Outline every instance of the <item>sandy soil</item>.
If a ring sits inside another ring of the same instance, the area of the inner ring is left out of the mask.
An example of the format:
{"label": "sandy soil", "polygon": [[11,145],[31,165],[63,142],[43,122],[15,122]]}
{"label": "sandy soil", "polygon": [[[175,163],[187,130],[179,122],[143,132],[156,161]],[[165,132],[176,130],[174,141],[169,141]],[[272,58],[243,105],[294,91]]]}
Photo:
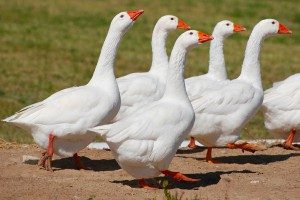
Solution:
{"label": "sandy soil", "polygon": [[[90,170],[75,170],[73,160],[69,158],[62,159],[55,157],[53,163],[55,171],[52,173],[38,168],[35,160],[29,160],[22,164],[23,155],[40,156],[41,150],[34,146],[23,146],[0,149],[0,199],[121,199],[164,199],[163,189],[151,190],[147,190],[138,188],[137,181],[120,168],[111,155],[110,151],[100,150],[85,150],[80,152],[83,162]],[[247,152],[243,153],[239,150],[219,149],[214,150],[213,154],[217,160],[223,162],[223,164],[209,164],[204,162],[205,150],[200,148],[193,151],[179,150],[170,167],[171,170],[178,170],[194,178],[200,178],[202,181],[195,183],[185,183],[170,181],[169,187],[172,194],[176,193],[184,199],[191,199],[197,196],[198,199],[251,199],[260,200],[277,199],[300,199],[300,152],[285,150],[279,147],[274,147],[262,152],[257,152],[253,154]],[[166,178],[159,177],[156,179],[148,180],[153,184]]]}

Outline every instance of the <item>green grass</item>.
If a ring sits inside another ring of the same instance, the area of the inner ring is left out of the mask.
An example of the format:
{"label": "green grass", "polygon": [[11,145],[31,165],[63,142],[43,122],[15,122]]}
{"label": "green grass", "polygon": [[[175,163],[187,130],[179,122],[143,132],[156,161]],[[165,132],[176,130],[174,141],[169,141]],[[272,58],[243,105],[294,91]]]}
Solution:
{"label": "green grass", "polygon": [[[204,0],[150,1],[145,0],[135,1],[111,1],[79,0],[75,1],[67,0],[29,0],[25,1],[17,0],[0,0],[0,114],[0,118],[6,117],[25,106],[43,99],[55,92],[67,87],[84,84],[90,79],[99,55],[99,51],[105,37],[110,21],[117,12],[132,9],[144,9],[145,12],[128,33],[122,42],[119,49],[115,67],[117,76],[122,76],[132,72],[148,70],[151,62],[151,51],[150,40],[153,27],[159,17],[166,14],[173,14],[183,19],[195,29],[210,33],[217,22],[224,19],[229,19],[248,28],[247,32],[233,35],[225,41],[225,53],[229,76],[234,79],[240,72],[240,68],[243,58],[245,45],[252,28],[260,20],[266,18],[275,18],[288,26],[295,33],[291,36],[279,36],[270,38],[265,41],[261,54],[262,75],[264,88],[269,88],[272,82],[281,80],[290,75],[299,72],[300,51],[299,40],[300,4],[299,0],[289,1],[282,1]],[[186,67],[186,77],[206,73],[208,64],[208,43],[193,50],[189,55]],[[32,141],[30,136],[18,129],[0,122],[0,137],[6,140],[28,143]],[[258,114],[249,124],[243,135],[244,138],[270,137],[264,128],[262,115]],[[169,53],[175,40],[182,31],[178,31],[170,34],[167,45]]]}
{"label": "green grass", "polygon": [[173,193],[168,189],[169,185],[169,184],[168,180],[164,180],[159,183],[163,190],[163,196],[164,194],[163,199],[166,200],[200,200],[205,198],[199,198],[197,195],[192,198],[188,199],[189,198],[184,198],[184,193],[180,193],[180,194],[177,192]]}

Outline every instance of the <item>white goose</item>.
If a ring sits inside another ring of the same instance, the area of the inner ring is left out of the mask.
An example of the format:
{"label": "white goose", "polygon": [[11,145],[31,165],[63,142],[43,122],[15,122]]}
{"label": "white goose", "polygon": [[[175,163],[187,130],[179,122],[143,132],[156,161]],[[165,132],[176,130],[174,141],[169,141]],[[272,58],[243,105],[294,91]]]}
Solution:
{"label": "white goose", "polygon": [[[223,81],[227,81],[227,74],[225,64],[224,54],[223,52],[224,40],[235,32],[239,32],[247,30],[243,26],[236,24],[228,20],[224,20],[217,23],[213,31],[212,35],[214,38],[210,45],[208,73],[203,75],[191,77],[185,80],[186,88],[189,97],[191,101],[192,101],[198,98],[199,94],[203,94],[207,88],[208,88],[217,81],[218,82]],[[191,148],[196,148],[195,140],[192,136],[190,142],[188,146]],[[194,126],[198,126],[196,123]],[[197,123],[197,121],[194,122]]]}
{"label": "white goose", "polygon": [[181,29],[189,30],[190,28],[183,20],[179,19],[175,16],[171,15],[167,15],[160,18],[157,22],[154,28],[152,36],[152,64],[149,72],[137,73],[133,73],[117,79],[121,97],[121,105],[120,110],[117,115],[113,120],[114,122],[126,117],[143,106],[148,104],[161,98],[163,95],[165,88],[167,72],[168,62],[168,58],[165,45],[168,34],[172,31],[176,30],[176,28]]}
{"label": "white goose", "polygon": [[82,168],[77,152],[85,147],[94,140],[96,134],[87,133],[87,129],[102,124],[107,123],[114,118],[118,111],[120,106],[120,97],[114,73],[113,67],[117,49],[121,40],[124,35],[134,22],[143,12],[142,10],[122,12],[113,17],[107,36],[103,45],[97,65],[93,76],[87,85],[69,88],[62,90],[54,94],[42,101],[26,107],[14,115],[3,120],[26,130],[31,133],[35,142],[42,148],[47,150],[39,161],[39,165],[45,167],[47,170],[52,171],[51,164],[52,155],[54,153],[60,156],[74,156],[77,167]]}
{"label": "white goose", "polygon": [[219,146],[226,146],[230,148],[239,148],[253,152],[257,146],[246,143],[240,144],[233,144],[239,137],[242,129],[257,111],[261,106],[263,99],[263,92],[261,80],[260,69],[259,56],[262,43],[266,37],[280,33],[291,33],[288,29],[277,21],[273,19],[266,19],[259,22],[254,28],[247,43],[241,74],[238,78],[231,81],[223,82],[225,81],[219,82],[216,81],[207,88],[204,93],[199,93],[198,96],[194,96],[191,103],[192,103],[195,113],[195,123],[189,135],[197,139],[208,148],[206,160],[211,163],[215,162],[211,156],[212,147]]}
{"label": "white goose", "polygon": [[144,178],[151,178],[157,176],[161,173],[177,179],[188,181],[197,181],[197,180],[189,178],[178,172],[172,172],[167,170],[170,163],[181,143],[187,135],[193,124],[194,120],[194,114],[193,109],[186,93],[183,74],[184,72],[184,65],[187,52],[198,44],[211,40],[213,37],[193,30],[181,34],[175,43],[170,57],[166,87],[164,95],[160,100],[156,101],[137,111],[134,114],[112,124],[97,127],[90,130],[99,134],[103,137],[108,144],[115,158],[121,167],[131,175],[136,178],[140,179],[139,183],[141,187],[150,187],[144,180]]}
{"label": "white goose", "polygon": [[273,84],[273,87],[265,91],[263,104],[262,106],[265,118],[265,125],[268,130],[277,138],[286,138],[286,135],[288,135],[287,139],[284,143],[284,148],[296,150],[300,149],[292,145],[293,141],[300,142],[300,135],[298,134],[295,139],[296,130],[300,131],[300,73],[293,75],[282,81]]}

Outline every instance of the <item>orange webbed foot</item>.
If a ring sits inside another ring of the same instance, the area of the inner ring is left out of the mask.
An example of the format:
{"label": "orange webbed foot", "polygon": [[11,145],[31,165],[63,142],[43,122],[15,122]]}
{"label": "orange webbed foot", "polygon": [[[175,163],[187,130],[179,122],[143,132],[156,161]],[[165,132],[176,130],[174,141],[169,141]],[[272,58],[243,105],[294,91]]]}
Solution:
{"label": "orange webbed foot", "polygon": [[292,129],[289,134],[288,137],[284,143],[282,144],[283,148],[287,149],[288,150],[294,150],[299,151],[300,149],[300,148],[297,147],[293,145],[294,138],[296,133],[296,129]]}
{"label": "orange webbed foot", "polygon": [[44,153],[43,151],[41,158],[39,160],[37,165],[42,168],[46,167],[45,166],[45,162],[47,158],[47,154],[46,156],[47,152],[46,150]]}
{"label": "orange webbed foot", "polygon": [[48,151],[42,153],[42,157],[40,159],[38,163],[38,166],[41,168],[43,168],[48,171],[53,172],[53,170],[51,164],[52,160],[52,156],[49,156],[47,152]]}
{"label": "orange webbed foot", "polygon": [[51,132],[48,137],[48,144],[47,151],[46,151],[42,153],[42,157],[40,159],[38,163],[38,167],[39,166],[47,170],[48,171],[49,171],[53,172],[52,165],[51,167],[52,157],[54,152],[53,145],[55,137]]}
{"label": "orange webbed foot", "polygon": [[160,172],[162,173],[166,176],[168,176],[177,181],[193,182],[197,182],[201,180],[199,179],[194,179],[186,176],[179,172],[173,172],[168,170],[164,170]]}
{"label": "orange webbed foot", "polygon": [[241,149],[243,152],[246,151],[253,153],[256,151],[261,151],[266,149],[266,147],[260,144],[254,144],[243,141],[241,142],[238,141],[237,143],[231,143],[227,144],[227,147],[231,149]]}
{"label": "orange webbed foot", "polygon": [[196,142],[194,137],[192,137],[191,136],[190,141],[188,145],[188,146],[190,149],[194,149],[198,147],[197,146],[195,142]]}
{"label": "orange webbed foot", "polygon": [[78,170],[82,170],[80,169],[86,170],[88,169],[83,165],[83,163],[81,162],[80,155],[79,157],[77,153],[76,152],[73,156],[77,171]]}
{"label": "orange webbed foot", "polygon": [[140,179],[138,182],[138,183],[140,187],[140,188],[149,189],[153,189],[151,190],[156,189],[157,189],[157,188],[148,184],[144,179]]}
{"label": "orange webbed foot", "polygon": [[52,156],[47,155],[47,160],[46,158],[45,165],[44,166],[47,171],[53,172],[53,170],[51,164],[52,160]]}
{"label": "orange webbed foot", "polygon": [[206,158],[206,162],[210,163],[211,164],[219,164],[222,162],[217,161],[212,158],[212,147],[208,147],[207,150]]}
{"label": "orange webbed foot", "polygon": [[206,159],[206,162],[210,164],[222,164],[222,162],[215,160],[211,158],[212,159]]}
{"label": "orange webbed foot", "polygon": [[282,145],[284,149],[289,150],[300,151],[300,148],[293,145],[288,145],[285,143],[282,144]]}

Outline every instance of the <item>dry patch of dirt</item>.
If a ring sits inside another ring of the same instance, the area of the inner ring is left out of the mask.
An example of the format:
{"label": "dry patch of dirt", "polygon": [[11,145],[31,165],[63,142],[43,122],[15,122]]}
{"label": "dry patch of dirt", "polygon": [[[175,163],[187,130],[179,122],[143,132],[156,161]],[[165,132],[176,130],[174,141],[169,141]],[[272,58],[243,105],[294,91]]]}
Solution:
{"label": "dry patch of dirt", "polygon": [[[40,157],[41,150],[35,146],[29,145],[15,146],[13,145],[8,148],[0,148],[0,199],[90,199],[164,199],[163,189],[151,190],[139,189],[135,180],[120,168],[112,156],[110,151],[100,150],[83,150],[80,154],[83,162],[90,170],[75,170],[72,158],[64,158],[54,157],[53,166],[55,171],[51,173],[37,167],[37,161],[30,157],[23,164],[24,155],[29,156]],[[300,152],[285,150],[279,147],[275,147],[261,152],[257,152],[253,154],[247,152],[243,153],[239,150],[219,149],[213,150],[214,158],[224,164],[211,164],[204,162],[205,150],[200,148],[193,151],[187,150],[179,150],[171,164],[170,169],[176,171],[180,171],[188,175],[193,178],[199,178],[202,180],[197,183],[185,183],[170,181],[169,189],[172,194],[178,193],[179,195],[183,195],[183,199],[191,199],[197,196],[198,199],[235,199],[233,200],[246,199],[264,200],[269,199],[300,199]],[[163,177],[159,177],[148,181],[152,183],[166,179]]]}

